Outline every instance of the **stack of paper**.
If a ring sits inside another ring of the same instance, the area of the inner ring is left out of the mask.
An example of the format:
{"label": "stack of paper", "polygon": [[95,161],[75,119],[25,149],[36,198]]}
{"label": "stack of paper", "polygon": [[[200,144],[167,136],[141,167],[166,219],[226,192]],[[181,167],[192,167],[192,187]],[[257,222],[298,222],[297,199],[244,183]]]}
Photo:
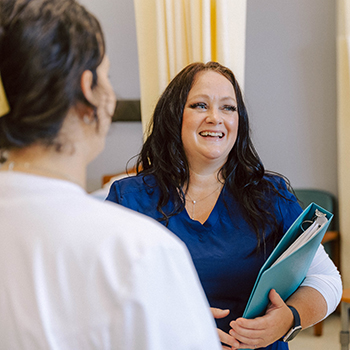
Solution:
{"label": "stack of paper", "polygon": [[325,214],[321,213],[317,208],[315,214],[316,218],[313,222],[309,227],[309,228],[302,233],[300,235],[287,249],[287,250],[283,252],[277,260],[273,263],[271,267],[278,263],[291,254],[296,251],[302,246],[308,242],[311,238],[318,234],[318,233],[328,221],[328,220]]}

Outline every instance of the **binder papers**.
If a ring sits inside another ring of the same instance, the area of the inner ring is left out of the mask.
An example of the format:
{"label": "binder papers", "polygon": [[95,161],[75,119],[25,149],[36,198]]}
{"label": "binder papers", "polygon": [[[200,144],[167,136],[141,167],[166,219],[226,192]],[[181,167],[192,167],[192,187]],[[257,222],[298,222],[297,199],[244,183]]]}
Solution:
{"label": "binder papers", "polygon": [[[291,254],[295,251],[300,247],[302,246],[315,235],[319,232],[319,231],[328,221],[325,214],[324,214],[317,209],[316,208],[315,217],[316,215],[315,221],[313,221],[307,230],[300,234],[300,236],[288,247],[286,251],[281,254],[280,257],[271,265],[273,266],[275,265]],[[303,223],[302,222],[301,230],[303,225]]]}
{"label": "binder papers", "polygon": [[280,296],[284,300],[288,299],[300,285],[304,279],[319,246],[333,216],[333,215],[313,202],[300,214],[282,238],[265,263],[262,267],[258,275],[254,286],[244,312],[243,317],[248,318],[254,318],[264,314],[268,305],[269,301],[268,295],[271,289],[275,289]]}

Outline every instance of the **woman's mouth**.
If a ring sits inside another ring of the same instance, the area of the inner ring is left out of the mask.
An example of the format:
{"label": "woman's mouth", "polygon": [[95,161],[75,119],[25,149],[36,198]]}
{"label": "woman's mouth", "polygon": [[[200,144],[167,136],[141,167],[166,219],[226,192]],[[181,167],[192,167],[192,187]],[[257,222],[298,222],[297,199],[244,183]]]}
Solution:
{"label": "woman's mouth", "polygon": [[200,132],[199,134],[204,137],[217,137],[221,138],[224,137],[224,133],[220,132],[202,131],[204,132]]}

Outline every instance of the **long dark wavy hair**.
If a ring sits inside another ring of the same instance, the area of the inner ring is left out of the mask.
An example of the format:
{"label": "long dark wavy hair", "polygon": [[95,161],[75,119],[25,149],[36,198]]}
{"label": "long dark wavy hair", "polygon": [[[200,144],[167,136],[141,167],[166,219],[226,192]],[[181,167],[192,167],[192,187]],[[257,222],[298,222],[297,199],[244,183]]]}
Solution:
{"label": "long dark wavy hair", "polygon": [[[183,190],[184,185],[188,183],[189,177],[189,166],[184,149],[181,137],[182,122],[184,108],[189,93],[198,73],[204,71],[214,71],[224,76],[232,83],[236,96],[239,119],[237,139],[218,175],[225,180],[225,189],[231,193],[240,204],[246,220],[252,225],[257,237],[257,249],[259,250],[262,243],[265,247],[265,230],[268,225],[273,225],[276,235],[278,229],[276,220],[269,202],[273,193],[280,195],[278,189],[269,179],[270,176],[277,175],[283,177],[289,186],[289,181],[279,174],[265,171],[264,167],[253,145],[250,135],[248,115],[239,85],[231,70],[216,62],[201,63],[197,62],[189,65],[176,75],[162,94],[155,108],[152,120],[149,126],[148,136],[138,157],[136,166],[138,174],[142,174],[145,183],[147,184],[147,175],[152,174],[156,179],[161,192],[157,209],[163,216],[161,220],[168,220],[171,216],[175,215],[183,210],[185,205],[185,194]],[[165,213],[164,208],[171,198],[175,205]]]}

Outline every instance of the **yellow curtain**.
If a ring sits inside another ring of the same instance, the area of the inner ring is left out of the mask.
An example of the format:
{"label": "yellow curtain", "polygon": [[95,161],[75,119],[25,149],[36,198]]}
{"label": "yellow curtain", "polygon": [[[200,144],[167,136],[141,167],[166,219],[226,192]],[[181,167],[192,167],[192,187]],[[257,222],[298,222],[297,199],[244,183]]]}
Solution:
{"label": "yellow curtain", "polygon": [[4,116],[5,114],[9,113],[10,109],[4,89],[1,77],[0,75],[0,117]]}
{"label": "yellow curtain", "polygon": [[202,61],[217,61],[231,69],[235,74],[242,90],[244,86],[245,38],[246,16],[246,0],[134,0],[139,60],[141,100],[142,124],[145,132],[156,103],[160,95],[173,77],[183,68],[191,62]]}
{"label": "yellow curtain", "polygon": [[338,182],[339,204],[339,211],[340,227],[342,246],[342,264],[341,264],[344,286],[350,288],[350,257],[348,253],[350,246],[350,4],[349,0],[338,0],[338,6],[337,10],[338,22],[337,51],[337,82],[338,104]]}

